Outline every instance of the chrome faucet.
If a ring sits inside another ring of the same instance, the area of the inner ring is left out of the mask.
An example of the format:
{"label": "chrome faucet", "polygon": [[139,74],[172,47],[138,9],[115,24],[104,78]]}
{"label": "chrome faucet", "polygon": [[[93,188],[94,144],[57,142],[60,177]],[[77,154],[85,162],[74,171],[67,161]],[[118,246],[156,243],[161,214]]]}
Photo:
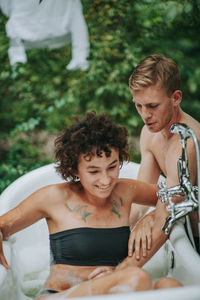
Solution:
{"label": "chrome faucet", "polygon": [[[200,162],[199,147],[198,142],[196,136],[191,128],[184,124],[177,123],[170,126],[170,132],[179,134],[181,140],[182,150],[182,156],[179,157],[177,162],[179,185],[168,188],[165,183],[161,182],[159,185],[159,190],[157,193],[158,197],[163,203],[167,202],[169,203],[166,208],[170,213],[170,214],[166,220],[164,225],[162,229],[166,234],[168,234],[174,223],[182,217],[187,215],[191,212],[199,208],[199,237],[200,235],[200,193],[198,193],[200,186]],[[188,158],[186,149],[187,139],[192,136],[194,141],[196,153],[197,161],[197,176],[198,186],[193,186],[190,180],[190,176],[188,168]],[[179,203],[175,204],[173,201],[173,197],[183,197],[183,201]]]}

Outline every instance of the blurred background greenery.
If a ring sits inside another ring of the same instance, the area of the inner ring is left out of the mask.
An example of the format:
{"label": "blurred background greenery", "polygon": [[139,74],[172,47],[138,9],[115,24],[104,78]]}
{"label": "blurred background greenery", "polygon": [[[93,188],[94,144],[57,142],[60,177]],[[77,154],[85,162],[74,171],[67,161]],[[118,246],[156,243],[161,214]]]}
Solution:
{"label": "blurred background greenery", "polygon": [[182,108],[199,121],[200,115],[200,0],[173,0],[169,1],[145,0],[82,0],[83,10],[89,32],[90,44],[89,69],[85,71],[67,71],[65,67],[71,58],[71,50],[70,45],[55,50],[41,49],[35,49],[27,51],[28,63],[19,65],[14,69],[10,67],[7,53],[9,41],[5,32],[6,17],[0,13],[0,58],[1,62],[0,81],[0,192],[4,190],[11,182],[28,171],[53,161],[53,139],[58,132],[70,124],[70,115],[75,114],[83,115],[90,110],[94,110],[98,113],[108,112],[112,119],[127,128],[130,132],[131,160],[138,162],[140,158],[138,147],[138,137],[142,126],[142,122],[131,101],[132,98],[128,86],[128,79],[137,63],[146,56],[155,53],[163,54],[174,59],[179,65],[181,74],[183,97]]}

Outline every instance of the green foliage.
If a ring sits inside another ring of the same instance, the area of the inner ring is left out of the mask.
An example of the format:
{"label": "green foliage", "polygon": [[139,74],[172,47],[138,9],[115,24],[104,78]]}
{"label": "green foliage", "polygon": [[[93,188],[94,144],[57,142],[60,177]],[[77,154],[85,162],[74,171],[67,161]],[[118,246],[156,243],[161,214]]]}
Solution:
{"label": "green foliage", "polygon": [[[5,27],[7,20],[4,16],[0,14],[0,57],[1,61],[0,82],[0,120],[1,124],[0,139],[0,174],[1,178],[0,191],[18,177],[30,170],[51,161],[51,157],[47,158],[41,149],[28,138],[34,130],[39,130],[56,133],[71,124],[70,116],[74,114],[84,115],[88,110],[94,110],[99,113],[108,112],[114,121],[126,126],[132,136],[138,136],[142,126],[142,122],[132,103],[132,98],[128,86],[128,80],[134,68],[141,59],[153,53],[161,53],[174,59],[180,67],[182,79],[183,101],[182,108],[200,121],[200,88],[200,37],[199,33],[200,23],[200,5],[198,0],[167,0],[163,1],[151,0],[137,0],[133,1],[115,0],[82,0],[83,10],[88,27],[90,39],[90,55],[89,60],[90,66],[87,71],[78,71],[70,72],[65,68],[71,57],[71,50],[70,46],[52,50],[46,49],[35,49],[27,51],[28,63],[24,65],[20,64],[14,69],[10,67],[7,54],[9,42],[6,36]],[[132,159],[136,161],[140,160],[140,154],[132,150]]]}

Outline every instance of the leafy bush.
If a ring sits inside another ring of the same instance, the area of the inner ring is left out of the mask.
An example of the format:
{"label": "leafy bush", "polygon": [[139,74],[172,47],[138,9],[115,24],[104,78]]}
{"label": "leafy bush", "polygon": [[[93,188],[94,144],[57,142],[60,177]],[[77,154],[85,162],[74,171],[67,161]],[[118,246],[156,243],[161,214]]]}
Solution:
{"label": "leafy bush", "polygon": [[[91,49],[89,58],[90,68],[86,71],[68,71],[64,68],[70,60],[71,52],[70,46],[52,50],[46,49],[35,49],[27,51],[28,63],[24,65],[20,63],[14,70],[10,67],[7,54],[9,41],[6,36],[5,30],[6,18],[0,14],[0,55],[1,63],[0,84],[0,119],[1,123],[0,142],[0,161],[1,191],[9,184],[18,177],[30,170],[53,160],[52,156],[46,158],[45,153],[39,148],[37,143],[33,143],[28,137],[34,131],[46,131],[51,134],[56,133],[71,124],[70,117],[73,113],[82,115],[89,110],[94,110],[99,113],[108,112],[113,120],[127,127],[132,138],[138,136],[142,126],[142,122],[132,103],[128,85],[128,80],[134,68],[141,59],[153,53],[161,53],[174,59],[180,67],[182,78],[183,101],[182,108],[198,120],[200,119],[200,92],[199,88],[200,82],[200,53],[199,49],[200,41],[199,31],[200,21],[199,17],[200,7],[198,0],[168,0],[164,1],[140,0],[131,1],[117,0],[82,0],[83,9],[89,32]],[[132,160],[140,161],[140,153],[132,147]],[[130,137],[130,143],[134,143]]]}

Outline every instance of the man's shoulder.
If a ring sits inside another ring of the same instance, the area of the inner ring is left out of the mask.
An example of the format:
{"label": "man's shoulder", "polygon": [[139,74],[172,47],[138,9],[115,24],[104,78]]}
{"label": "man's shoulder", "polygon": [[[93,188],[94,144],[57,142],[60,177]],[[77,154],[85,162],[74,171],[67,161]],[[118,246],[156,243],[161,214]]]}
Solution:
{"label": "man's shoulder", "polygon": [[184,112],[184,114],[183,123],[184,123],[194,131],[198,139],[200,139],[200,122],[195,119],[190,115]]}
{"label": "man's shoulder", "polygon": [[153,132],[149,131],[147,127],[144,125],[142,129],[140,138],[142,143],[146,143],[150,144],[154,145],[153,144],[158,142],[162,137],[160,133],[161,132]]}

